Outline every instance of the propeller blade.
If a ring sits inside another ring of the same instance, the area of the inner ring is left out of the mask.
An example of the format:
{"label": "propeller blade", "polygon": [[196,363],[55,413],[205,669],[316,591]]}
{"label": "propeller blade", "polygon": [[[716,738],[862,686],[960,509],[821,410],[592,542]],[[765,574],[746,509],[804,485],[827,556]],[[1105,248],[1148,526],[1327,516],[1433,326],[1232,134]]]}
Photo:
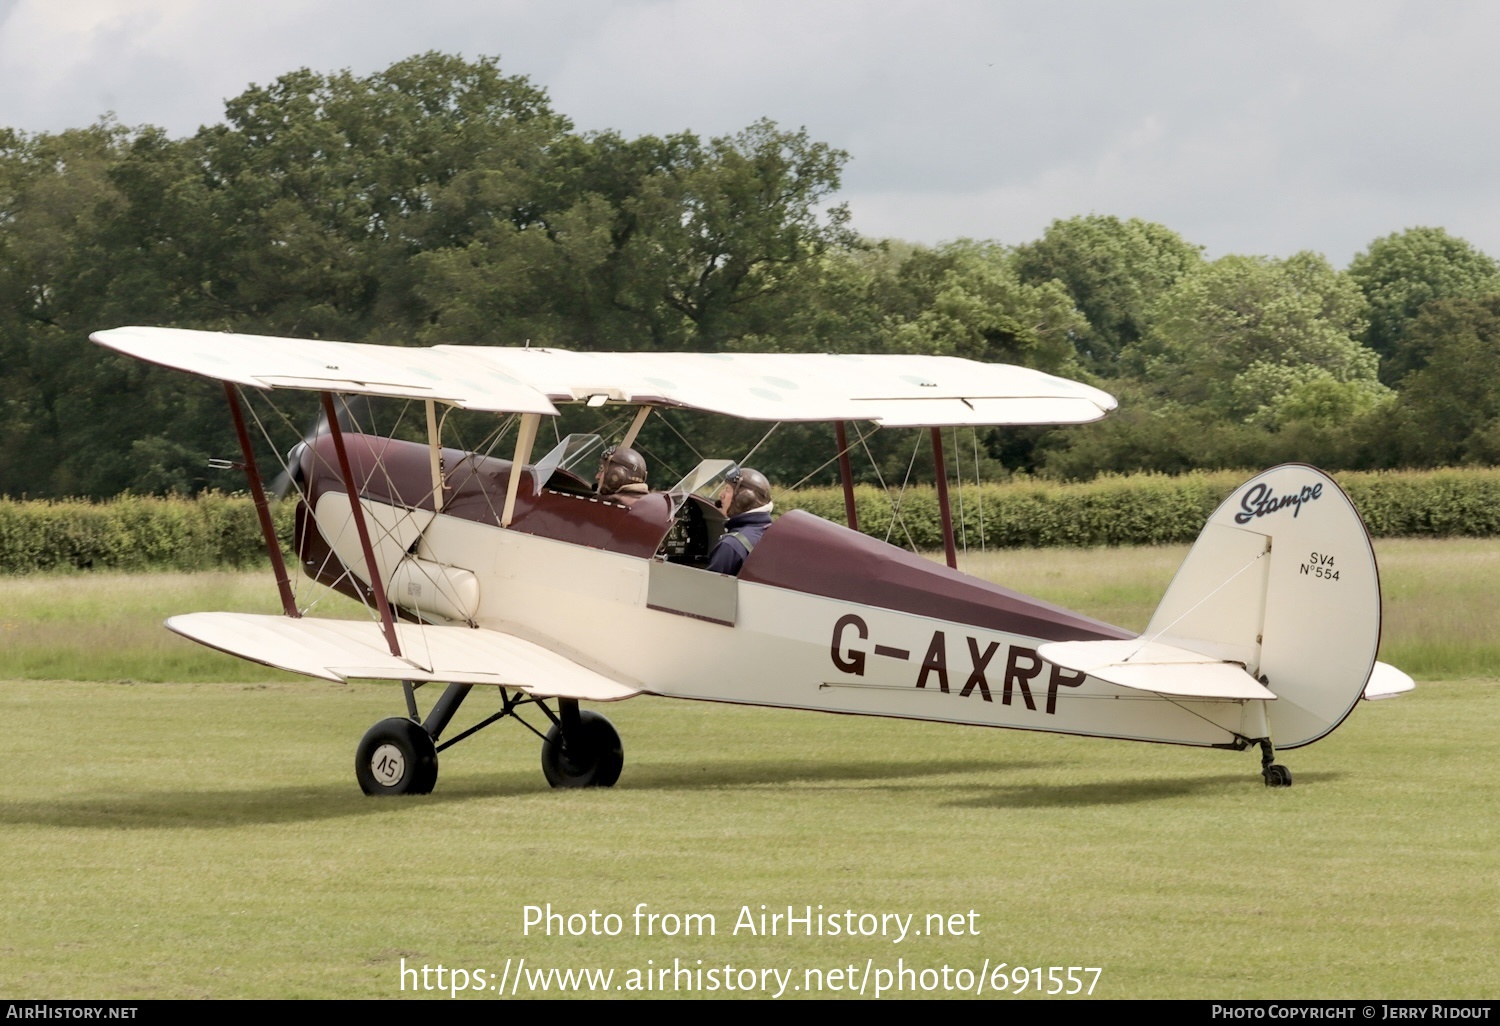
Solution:
{"label": "propeller blade", "polygon": [[[309,428],[298,442],[288,453],[285,467],[274,480],[270,490],[275,500],[280,501],[292,490],[300,462],[301,450],[322,435],[328,432],[327,416],[320,410]],[[338,396],[335,408],[340,429],[345,432],[370,432],[372,428],[373,409],[368,395]]]}

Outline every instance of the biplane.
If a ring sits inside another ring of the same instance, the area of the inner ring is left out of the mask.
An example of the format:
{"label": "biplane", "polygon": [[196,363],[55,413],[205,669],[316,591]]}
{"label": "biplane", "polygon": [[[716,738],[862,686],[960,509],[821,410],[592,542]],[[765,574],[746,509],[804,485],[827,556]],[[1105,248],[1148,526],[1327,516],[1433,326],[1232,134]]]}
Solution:
{"label": "biplane", "polygon": [[[1407,674],[1377,661],[1382,606],[1375,557],[1360,515],[1335,482],[1309,465],[1280,465],[1241,485],[1210,517],[1143,633],[1128,631],[958,571],[945,471],[937,475],[947,561],[939,563],[856,531],[846,425],[927,430],[941,469],[943,428],[1087,423],[1116,407],[1105,391],[1028,369],[945,357],[899,355],[594,353],[528,347],[439,346],[425,349],[125,326],[91,336],[124,355],[222,381],[284,610],[281,616],[199,611],[169,618],[171,631],[226,653],[318,679],[400,681],[406,712],[374,724],[356,747],[355,776],[367,795],[427,793],[436,785],[439,752],[508,717],[542,737],[542,772],[553,787],[612,786],[623,770],[622,740],[603,714],[580,707],[649,695],[1229,749],[1259,748],[1265,784],[1286,787],[1293,779],[1274,753],[1311,744],[1335,729],[1361,700],[1393,696],[1414,686]],[[703,568],[726,520],[713,497],[737,464],[729,457],[705,458],[674,485],[623,503],[597,493],[590,473],[607,439],[591,433],[557,436],[542,453],[540,425],[566,404],[621,408],[619,445],[631,446],[652,411],[692,409],[760,422],[833,422],[848,525],[793,510],[776,518],[733,577]],[[294,552],[300,575],[356,599],[370,614],[362,621],[306,615],[280,551],[245,411],[246,399],[290,389],[318,393],[324,427],[295,445],[282,470],[296,489]],[[376,434],[347,421],[350,396],[407,399],[425,412],[425,440]],[[498,415],[515,424],[509,458],[442,444],[445,415],[455,409]],[[446,738],[455,713],[477,685],[498,689],[499,711]],[[444,686],[423,717],[416,692],[429,683]],[[546,733],[519,714],[536,710]]]}

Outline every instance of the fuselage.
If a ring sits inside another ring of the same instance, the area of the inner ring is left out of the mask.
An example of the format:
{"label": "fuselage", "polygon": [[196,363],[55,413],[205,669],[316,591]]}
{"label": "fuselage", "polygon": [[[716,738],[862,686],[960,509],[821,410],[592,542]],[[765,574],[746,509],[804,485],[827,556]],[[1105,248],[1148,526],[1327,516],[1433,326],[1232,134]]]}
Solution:
{"label": "fuselage", "polygon": [[[576,476],[556,474],[538,489],[524,467],[512,525],[499,526],[510,462],[445,449],[442,507],[434,501],[427,447],[363,435],[344,436],[384,575],[407,585],[387,589],[398,612],[408,619],[448,624],[467,622],[533,640],[621,683],[664,696],[1199,745],[1230,745],[1237,735],[1254,736],[1262,703],[1173,699],[1121,687],[1047,663],[1035,650],[1043,642],[1130,638],[1133,633],[967,575],[798,510],[779,517],[751,553],[737,578],[699,569],[723,518],[702,499],[653,493],[628,506],[601,498]],[[302,454],[305,503],[299,508],[297,550],[304,572],[368,603],[369,581],[349,519],[349,502],[326,441],[320,440]],[[452,596],[441,605],[414,596],[435,591]]]}

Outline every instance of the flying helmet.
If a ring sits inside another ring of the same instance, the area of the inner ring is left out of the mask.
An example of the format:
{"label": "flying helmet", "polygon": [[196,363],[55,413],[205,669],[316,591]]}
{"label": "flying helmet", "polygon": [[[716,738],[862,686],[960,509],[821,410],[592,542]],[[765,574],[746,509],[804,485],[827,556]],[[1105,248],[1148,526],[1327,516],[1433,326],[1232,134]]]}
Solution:
{"label": "flying helmet", "polygon": [[769,482],[759,471],[749,468],[735,468],[726,476],[725,481],[733,490],[733,496],[724,514],[730,517],[765,505],[771,501],[771,491]]}
{"label": "flying helmet", "polygon": [[599,471],[599,492],[603,495],[615,493],[629,485],[638,484],[645,485],[647,477],[647,466],[643,457],[632,448],[621,446],[612,446],[603,453]]}

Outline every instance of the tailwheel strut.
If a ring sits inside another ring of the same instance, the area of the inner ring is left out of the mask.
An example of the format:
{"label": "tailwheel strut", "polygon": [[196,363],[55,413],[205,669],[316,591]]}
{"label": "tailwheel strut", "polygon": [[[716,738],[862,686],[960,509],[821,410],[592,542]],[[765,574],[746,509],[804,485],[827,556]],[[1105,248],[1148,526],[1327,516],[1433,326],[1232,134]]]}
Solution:
{"label": "tailwheel strut", "polygon": [[1259,741],[1262,754],[1262,774],[1267,787],[1292,787],[1293,780],[1290,772],[1285,766],[1275,762],[1275,753],[1270,738],[1264,738]]}

